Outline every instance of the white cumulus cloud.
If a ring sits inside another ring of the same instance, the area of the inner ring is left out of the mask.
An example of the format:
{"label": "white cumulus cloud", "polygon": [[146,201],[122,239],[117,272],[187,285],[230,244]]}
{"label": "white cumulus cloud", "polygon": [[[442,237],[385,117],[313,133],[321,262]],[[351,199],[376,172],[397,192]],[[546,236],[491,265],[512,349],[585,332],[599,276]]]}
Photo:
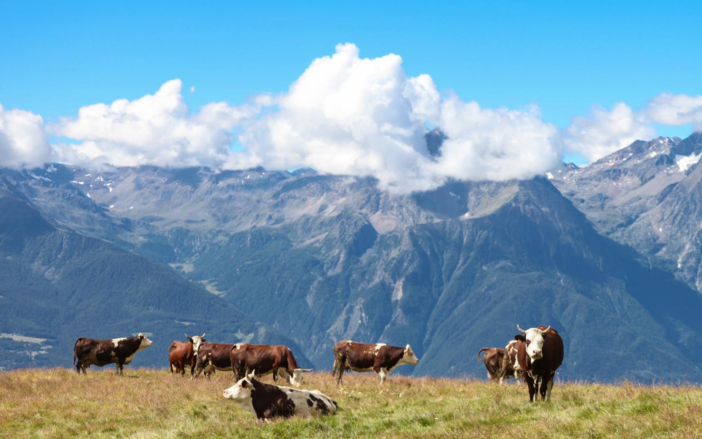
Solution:
{"label": "white cumulus cloud", "polygon": [[692,96],[681,94],[675,94],[663,93],[653,98],[648,104],[646,111],[647,117],[652,121],[667,125],[672,125],[676,126],[688,124],[694,124],[695,131],[702,131],[702,95]]}
{"label": "white cumulus cloud", "polygon": [[592,110],[592,114],[588,117],[581,116],[573,119],[573,123],[566,130],[564,140],[566,151],[580,153],[591,162],[595,161],[631,144],[637,140],[646,140],[654,137],[656,133],[643,113],[634,111],[627,105],[623,103],[616,103],[610,111],[597,107]]}
{"label": "white cumulus cloud", "polygon": [[0,167],[19,168],[31,168],[40,166],[52,159],[51,147],[47,139],[42,117],[31,112],[17,109],[7,110],[0,104]]}
{"label": "white cumulus cloud", "polygon": [[[464,103],[454,96],[442,98],[430,76],[406,77],[401,57],[393,54],[373,59],[361,58],[357,47],[352,44],[338,45],[334,55],[316,59],[288,90],[274,99],[275,108],[245,130],[240,137],[246,151],[233,156],[228,166],[237,168],[260,165],[270,169],[285,169],[299,166],[312,167],[325,173],[376,177],[382,188],[397,192],[407,192],[436,188],[449,178],[473,180],[491,179],[500,180],[532,177],[554,167],[560,155],[554,138],[555,128],[541,121],[536,112],[501,109],[482,109],[474,102]],[[427,122],[440,127],[448,136],[441,158],[433,159],[427,155],[425,136]]]}
{"label": "white cumulus cloud", "polygon": [[[184,102],[181,81],[176,78],[165,83],[154,93],[132,100],[120,99],[110,103],[98,103],[80,108],[76,117],[62,118],[47,127],[41,117],[28,111],[0,109],[0,166],[20,168],[37,166],[52,160],[86,166],[135,166],[148,164],[171,167],[206,166],[221,169],[241,169],[260,166],[273,170],[310,166],[324,173],[376,178],[382,188],[399,194],[436,188],[448,180],[494,180],[527,179],[556,168],[564,151],[579,153],[593,162],[639,139],[654,137],[653,123],[673,125],[692,124],[702,130],[702,96],[662,94],[652,99],[643,109],[634,110],[624,103],[615,104],[611,110],[595,107],[589,115],[574,118],[572,125],[560,132],[551,124],[543,121],[536,105],[517,109],[481,107],[477,102],[465,101],[451,93],[440,93],[430,75],[407,76],[400,56],[392,54],[376,58],[362,58],[355,44],[340,44],[332,55],[318,58],[282,94],[259,94],[248,103],[237,106],[215,101],[193,112]],[[446,137],[439,156],[429,156],[425,138],[428,126],[439,127]],[[57,139],[54,145],[48,145],[47,132]],[[236,151],[231,146],[238,140]]]}
{"label": "white cumulus cloud", "polygon": [[117,166],[135,166],[148,164],[177,167],[192,166],[207,166],[218,167],[228,159],[233,138],[231,131],[245,119],[254,116],[258,110],[255,105],[232,107],[225,103],[210,103],[201,108],[199,113],[191,113],[183,99],[181,92],[182,84],[180,80],[174,79],[163,84],[155,94],[147,95],[135,100],[120,99],[110,104],[99,103],[80,108],[76,118],[64,118],[49,127],[52,134],[79,142],[59,144],[56,148],[59,160],[70,163],[99,165],[106,164]]}

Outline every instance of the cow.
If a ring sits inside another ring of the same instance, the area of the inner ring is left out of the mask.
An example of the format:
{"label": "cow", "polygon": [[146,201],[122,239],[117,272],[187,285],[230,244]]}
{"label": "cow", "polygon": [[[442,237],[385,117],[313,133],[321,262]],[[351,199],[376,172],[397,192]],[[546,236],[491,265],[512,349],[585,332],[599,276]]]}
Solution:
{"label": "cow", "polygon": [[512,340],[507,345],[505,349],[505,355],[503,358],[501,375],[504,377],[512,377],[513,375],[518,385],[522,376],[522,369],[517,358],[519,346],[522,342],[517,340]]}
{"label": "cow", "polygon": [[[502,370],[503,360],[506,354],[504,349],[498,348],[489,348],[485,347],[480,349],[477,356],[478,362],[483,361],[487,370],[487,376],[490,381],[502,383],[504,377]],[[485,352],[485,356],[481,359],[481,352]]]}
{"label": "cow", "polygon": [[208,362],[218,370],[227,371],[232,370],[230,356],[231,350],[234,344],[222,343],[217,343],[203,342],[198,349],[195,366],[196,371],[194,377],[197,378],[203,372],[206,365],[203,359],[208,358]]}
{"label": "cow", "polygon": [[195,336],[191,338],[186,333],[185,335],[189,342],[174,341],[169,348],[169,356],[170,370],[172,374],[179,373],[183,376],[185,375],[185,367],[190,368],[192,378],[195,368],[196,356],[201,343],[205,341],[205,333],[201,336]]}
{"label": "cow", "polygon": [[318,391],[301,390],[288,387],[283,387],[262,383],[255,379],[255,374],[252,373],[238,381],[235,385],[223,391],[224,398],[233,399],[241,407],[256,416],[258,421],[277,417],[288,418],[294,416],[308,416],[318,414],[324,415],[333,414],[337,411],[338,405],[334,400]]}
{"label": "cow", "polygon": [[230,362],[236,379],[239,380],[244,377],[247,372],[255,372],[256,376],[260,376],[272,373],[274,382],[277,382],[277,376],[280,371],[281,376],[287,380],[289,384],[299,387],[302,383],[302,376],[303,372],[308,372],[312,369],[300,369],[292,353],[288,347],[280,345],[259,345],[240,343],[232,347],[230,355]]}
{"label": "cow", "polygon": [[539,389],[539,383],[541,383],[540,393],[542,400],[550,401],[553,384],[554,376],[564,357],[564,346],[561,338],[557,331],[552,328],[541,325],[537,328],[531,328],[525,331],[517,325],[519,331],[525,335],[517,334],[514,339],[523,342],[518,347],[517,359],[522,370],[523,377],[529,388],[530,402],[534,402],[536,393]]}
{"label": "cow", "polygon": [[390,346],[384,343],[368,344],[349,341],[341,341],[334,347],[334,353],[335,359],[332,372],[332,377],[338,374],[337,385],[341,385],[343,373],[347,370],[352,370],[358,372],[368,372],[373,371],[380,375],[380,384],[382,385],[388,375],[397,367],[404,364],[414,365],[418,364],[419,360],[415,355],[409,344],[405,348]]}
{"label": "cow", "polygon": [[205,363],[204,374],[207,379],[210,380],[212,375],[216,372],[216,368],[212,365],[209,359],[210,355],[211,354],[208,354],[204,361],[205,361]]}
{"label": "cow", "polygon": [[86,369],[92,365],[102,367],[108,364],[116,363],[116,374],[123,374],[123,366],[132,362],[136,353],[153,345],[153,342],[147,338],[140,332],[138,336],[103,340],[99,340],[79,337],[74,344],[74,351],[73,362],[76,368],[76,372],[86,374]]}

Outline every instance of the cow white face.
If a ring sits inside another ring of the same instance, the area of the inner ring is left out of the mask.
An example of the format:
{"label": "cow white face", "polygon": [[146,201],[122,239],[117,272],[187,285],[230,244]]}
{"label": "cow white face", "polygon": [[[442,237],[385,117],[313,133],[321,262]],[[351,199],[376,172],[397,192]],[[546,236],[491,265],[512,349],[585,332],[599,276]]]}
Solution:
{"label": "cow white face", "polygon": [[224,398],[236,400],[238,402],[246,401],[247,399],[251,400],[251,393],[253,386],[249,378],[243,378],[231,387],[223,391]]}
{"label": "cow white face", "polygon": [[197,356],[198,351],[202,343],[206,341],[205,337],[206,333],[202,333],[204,334],[201,336],[197,336],[189,337],[186,333],[185,335],[193,345],[193,356]]}
{"label": "cow white face", "polygon": [[541,359],[543,356],[544,334],[551,328],[542,331],[538,328],[531,328],[524,332],[526,341],[526,351],[528,356],[534,361]]}
{"label": "cow white face", "polygon": [[414,353],[409,344],[408,344],[405,349],[403,356],[404,363],[407,364],[414,365],[418,364],[419,360],[415,354]]}
{"label": "cow white face", "polygon": [[294,369],[293,374],[290,378],[290,383],[296,387],[300,387],[303,381],[303,370],[300,368],[296,368],[298,369]]}
{"label": "cow white face", "polygon": [[140,345],[138,351],[140,351],[149,347],[153,345],[153,342],[147,338],[144,334],[140,333],[138,336],[141,340]]}

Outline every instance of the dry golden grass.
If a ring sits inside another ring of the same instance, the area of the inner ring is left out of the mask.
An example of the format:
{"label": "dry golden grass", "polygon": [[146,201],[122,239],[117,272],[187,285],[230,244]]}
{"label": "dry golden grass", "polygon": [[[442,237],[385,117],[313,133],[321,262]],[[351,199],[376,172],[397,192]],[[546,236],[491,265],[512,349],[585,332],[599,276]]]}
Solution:
{"label": "dry golden grass", "polygon": [[381,389],[375,375],[345,374],[344,387],[338,389],[329,373],[306,374],[304,388],[321,390],[339,403],[340,411],[334,416],[305,419],[280,420],[258,424],[253,416],[239,408],[234,402],[222,398],[222,390],[233,383],[232,374],[218,372],[211,381],[174,378],[166,371],[126,369],[123,377],[115,376],[111,367],[81,377],[67,369],[23,370],[0,373],[0,438],[38,437],[128,437],[132,438],[243,437],[446,437],[567,438],[702,437],[702,389],[695,387],[651,387],[626,384],[619,386],[580,384],[555,385],[551,403],[529,404],[527,388],[510,383],[502,386],[476,381],[406,378],[392,375]]}

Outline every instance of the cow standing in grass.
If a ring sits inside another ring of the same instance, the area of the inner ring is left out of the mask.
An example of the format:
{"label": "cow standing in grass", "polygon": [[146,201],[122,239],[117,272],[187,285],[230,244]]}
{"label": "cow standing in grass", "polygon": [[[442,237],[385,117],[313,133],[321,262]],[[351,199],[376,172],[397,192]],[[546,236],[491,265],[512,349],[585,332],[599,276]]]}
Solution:
{"label": "cow standing in grass", "polygon": [[302,384],[303,376],[303,372],[308,372],[312,369],[303,369],[299,367],[291,351],[288,347],[281,345],[259,345],[243,343],[239,343],[232,347],[230,355],[230,362],[235,376],[237,380],[244,378],[247,373],[254,372],[257,376],[261,376],[272,373],[274,382],[277,382],[277,377],[278,373],[292,385],[298,387]]}
{"label": "cow standing in grass", "polygon": [[530,402],[535,401],[535,392],[540,391],[542,401],[550,401],[551,392],[556,371],[562,363],[564,356],[564,347],[563,342],[558,332],[550,327],[541,326],[524,330],[517,325],[518,330],[525,335],[517,334],[515,340],[523,342],[519,347],[517,357],[519,364],[523,370],[523,377],[529,388]]}
{"label": "cow standing in grass", "polygon": [[230,355],[233,344],[223,343],[217,343],[203,342],[199,347],[195,365],[196,372],[194,376],[197,377],[203,372],[206,365],[204,359],[208,358],[208,363],[215,367],[217,370],[226,371],[232,370]]}
{"label": "cow standing in grass", "polygon": [[368,344],[349,341],[341,341],[335,346],[334,351],[335,359],[332,372],[332,376],[338,375],[337,384],[341,385],[343,373],[347,370],[352,370],[358,372],[374,372],[380,375],[380,384],[382,384],[388,375],[397,367],[404,364],[414,365],[418,364],[419,360],[415,355],[409,344],[405,348],[390,346],[383,343]]}
{"label": "cow standing in grass", "polygon": [[505,354],[502,361],[501,370],[501,376],[505,378],[513,376],[518,385],[522,376],[522,369],[518,361],[518,355],[519,347],[522,342],[517,340],[512,340],[507,345],[505,349]]}
{"label": "cow standing in grass", "polygon": [[[485,347],[480,349],[477,356],[478,362],[483,361],[487,370],[487,377],[492,382],[498,382],[501,384],[505,376],[502,369],[503,361],[506,354],[504,349],[498,348],[489,348]],[[481,359],[481,352],[485,352],[485,356]],[[509,378],[513,377],[510,374]]]}
{"label": "cow standing in grass", "polygon": [[74,351],[73,362],[75,365],[77,373],[83,372],[86,375],[86,369],[92,365],[96,365],[102,367],[108,364],[116,364],[116,373],[121,375],[123,372],[123,365],[131,363],[136,353],[153,345],[153,342],[140,333],[138,336],[103,340],[99,340],[86,338],[78,338],[74,345]]}
{"label": "cow standing in grass", "polygon": [[189,367],[191,372],[191,377],[194,376],[197,353],[201,344],[206,341],[205,337],[205,333],[201,336],[189,337],[186,333],[185,335],[189,342],[175,341],[173,342],[169,349],[169,360],[171,373],[180,374],[184,376],[186,367]]}

